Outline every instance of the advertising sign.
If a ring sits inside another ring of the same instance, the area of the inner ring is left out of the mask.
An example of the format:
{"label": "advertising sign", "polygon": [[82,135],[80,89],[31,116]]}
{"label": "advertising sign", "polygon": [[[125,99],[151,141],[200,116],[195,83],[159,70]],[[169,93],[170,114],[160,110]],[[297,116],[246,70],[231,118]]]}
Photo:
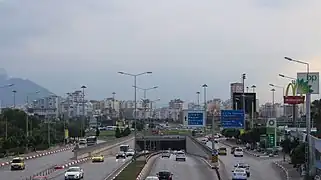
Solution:
{"label": "advertising sign", "polygon": [[[301,90],[301,92],[308,90],[309,90],[309,88],[305,88],[304,83],[301,83],[300,79],[299,81],[298,79],[295,83],[295,81],[288,84],[288,85],[285,92],[284,101],[285,104],[303,104],[305,99],[305,97],[301,95],[302,96],[297,96],[299,90]],[[291,87],[292,95],[289,96],[289,91]]]}
{"label": "advertising sign", "polygon": [[287,104],[303,104],[305,100],[305,97],[303,96],[284,96],[284,103]]}
{"label": "advertising sign", "polygon": [[[247,114],[251,114],[252,112],[252,107],[253,109],[255,114],[256,110],[256,93],[244,93],[245,109],[245,113]],[[233,93],[233,109],[236,110],[243,110],[243,93]]]}
{"label": "advertising sign", "polygon": [[205,118],[204,113],[205,115],[204,111],[188,111],[184,112],[184,119],[185,123],[183,123],[188,125],[186,126],[193,127],[204,127],[205,125]]}
{"label": "advertising sign", "polygon": [[221,127],[226,128],[235,128],[244,129],[245,125],[245,118],[244,111],[242,110],[221,110]]}
{"label": "advertising sign", "polygon": [[[299,72],[301,73],[297,73],[297,82],[298,82],[308,88],[309,88],[311,94],[319,94],[319,72],[309,72],[309,73],[308,77],[306,72]],[[300,94],[305,94],[307,93],[303,91],[306,89],[300,88],[299,88],[297,93]]]}

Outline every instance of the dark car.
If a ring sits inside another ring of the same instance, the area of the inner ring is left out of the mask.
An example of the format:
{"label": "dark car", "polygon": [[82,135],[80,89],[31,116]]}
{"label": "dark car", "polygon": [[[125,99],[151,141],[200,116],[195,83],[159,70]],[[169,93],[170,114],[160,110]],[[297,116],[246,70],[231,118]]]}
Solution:
{"label": "dark car", "polygon": [[126,158],[126,154],[124,153],[119,153],[116,155],[116,159],[125,159]]}
{"label": "dark car", "polygon": [[159,179],[160,180],[172,180],[172,176],[173,174],[171,172],[167,171],[161,171],[157,173],[157,175]]}

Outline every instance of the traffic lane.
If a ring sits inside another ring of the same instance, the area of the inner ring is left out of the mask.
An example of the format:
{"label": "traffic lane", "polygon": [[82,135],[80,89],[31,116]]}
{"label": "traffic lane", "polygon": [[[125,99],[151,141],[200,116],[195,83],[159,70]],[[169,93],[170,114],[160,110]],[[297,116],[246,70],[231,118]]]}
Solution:
{"label": "traffic lane", "polygon": [[52,167],[55,165],[64,163],[69,161],[69,158],[73,157],[73,153],[70,149],[69,151],[65,151],[60,153],[50,155],[37,158],[33,160],[26,161],[26,168],[25,170],[17,171],[12,171],[10,170],[10,166],[5,167],[0,169],[0,175],[1,179],[20,180],[24,178],[28,177]]}
{"label": "traffic lane", "polygon": [[[131,159],[129,158],[116,160],[116,158],[111,156],[112,157],[105,157],[105,161],[100,163],[98,162],[94,163],[90,161],[90,162],[78,165],[73,165],[75,166],[79,166],[84,169],[84,179],[97,180],[101,180],[108,176],[110,174],[115,170],[119,168],[126,162]],[[64,172],[66,171],[64,171],[57,176],[53,178],[51,179],[53,180],[60,180],[64,179]]]}
{"label": "traffic lane", "polygon": [[170,171],[173,175],[173,179],[178,180],[200,180],[213,179],[213,180],[217,179],[217,176],[214,170],[211,169],[201,160],[192,156],[186,156],[186,161],[175,161],[175,155],[171,155],[171,157],[169,158],[161,158],[161,157],[157,159],[156,160],[149,175],[150,176],[154,176],[160,171],[167,170],[165,171]]}
{"label": "traffic lane", "polygon": [[[107,151],[100,153],[101,154],[105,156],[105,158],[104,162],[100,163],[92,163],[91,161],[85,162],[87,163],[76,165],[78,164],[72,165],[75,166],[79,166],[83,168],[84,170],[85,175],[85,179],[96,179],[98,180],[103,179],[109,175],[111,173],[118,168],[127,161],[131,159],[131,157],[129,157],[125,159],[116,159],[116,155],[120,150],[120,146],[115,146],[117,147],[112,148]],[[52,175],[50,179],[56,180],[61,179],[59,180],[64,179],[64,171],[63,170],[57,174]],[[127,143],[131,148],[134,146],[134,140],[131,141]]]}
{"label": "traffic lane", "polygon": [[[248,179],[257,180],[264,180],[268,178],[273,178],[273,180],[281,180],[280,173],[276,171],[273,167],[271,163],[271,161],[266,161],[256,158],[245,153],[243,157],[234,157],[234,156],[231,152],[231,148],[227,146],[220,143],[216,143],[215,146],[218,147],[226,147],[227,149],[227,155],[225,156],[219,156],[220,159],[223,163],[224,164],[227,175],[231,180],[232,176],[232,170],[234,169],[234,165],[237,163],[241,162],[246,163],[250,165],[250,169],[251,175]],[[211,142],[207,142],[207,146],[211,147],[212,146]]]}

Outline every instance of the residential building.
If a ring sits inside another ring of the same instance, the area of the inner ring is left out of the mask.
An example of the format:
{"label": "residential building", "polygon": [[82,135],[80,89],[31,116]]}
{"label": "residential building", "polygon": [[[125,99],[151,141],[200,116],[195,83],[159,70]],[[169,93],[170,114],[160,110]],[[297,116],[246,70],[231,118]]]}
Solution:
{"label": "residential building", "polygon": [[62,112],[60,104],[61,104],[62,100],[62,98],[58,96],[54,95],[50,96],[38,99],[33,101],[32,104],[33,113],[41,116],[45,116],[51,118],[58,118],[59,116]]}
{"label": "residential building", "polygon": [[237,82],[235,83],[231,83],[230,86],[230,96],[232,100],[233,98],[233,93],[242,93],[243,91],[243,83],[239,83]]}

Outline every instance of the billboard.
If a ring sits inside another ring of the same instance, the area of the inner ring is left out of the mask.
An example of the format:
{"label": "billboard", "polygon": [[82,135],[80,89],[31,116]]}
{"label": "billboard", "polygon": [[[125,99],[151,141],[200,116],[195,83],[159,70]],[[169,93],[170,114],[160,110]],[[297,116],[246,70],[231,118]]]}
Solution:
{"label": "billboard", "polygon": [[319,72],[309,72],[309,76],[307,76],[307,72],[299,72],[301,73],[297,73],[297,81],[299,84],[299,85],[303,86],[303,88],[298,88],[297,93],[300,94],[305,94],[307,93],[303,91],[307,88],[304,88],[307,87],[309,89],[311,94],[319,94]]}
{"label": "billboard", "polygon": [[[305,97],[303,96],[298,96],[298,91],[301,90],[301,91],[305,89],[303,84],[300,84],[300,80],[295,81],[297,82],[293,82],[289,83],[286,89],[284,96],[284,103],[287,104],[303,104],[305,99]],[[291,87],[292,93],[293,94],[289,96],[289,91]]]}
{"label": "billboard", "polygon": [[244,129],[245,127],[245,118],[244,111],[242,110],[221,110],[221,127],[226,128],[235,128]]}
{"label": "billboard", "polygon": [[204,127],[205,125],[205,115],[204,111],[190,110],[184,112],[184,122],[183,124],[190,127]]}
{"label": "billboard", "polygon": [[[245,113],[247,114],[251,114],[252,110],[252,106],[253,106],[254,114],[256,113],[256,93],[244,93],[245,103]],[[233,109],[236,110],[243,110],[243,93],[233,93]]]}

